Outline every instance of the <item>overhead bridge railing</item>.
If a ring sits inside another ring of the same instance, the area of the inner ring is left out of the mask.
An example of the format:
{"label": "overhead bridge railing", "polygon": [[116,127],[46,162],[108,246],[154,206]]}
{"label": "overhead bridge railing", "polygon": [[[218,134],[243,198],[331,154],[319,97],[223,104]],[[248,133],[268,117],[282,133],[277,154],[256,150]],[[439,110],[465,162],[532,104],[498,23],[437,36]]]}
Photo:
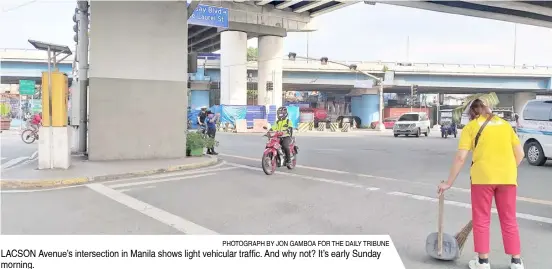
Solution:
{"label": "overhead bridge railing", "polygon": [[[531,74],[540,75],[552,75],[552,66],[524,65],[515,65],[471,64],[428,63],[407,63],[395,62],[373,61],[338,61],[345,65],[338,65],[331,63],[323,64],[319,61],[302,59],[289,60],[287,56],[282,58],[285,69],[310,70],[325,70],[346,71],[348,65],[356,65],[358,69],[373,72],[384,72],[388,70],[408,72],[438,72],[478,73],[522,75],[527,75]],[[220,68],[220,60],[216,59],[202,59],[198,61],[198,66],[203,66],[214,68]],[[257,69],[257,61],[250,61],[246,63],[249,68]]]}

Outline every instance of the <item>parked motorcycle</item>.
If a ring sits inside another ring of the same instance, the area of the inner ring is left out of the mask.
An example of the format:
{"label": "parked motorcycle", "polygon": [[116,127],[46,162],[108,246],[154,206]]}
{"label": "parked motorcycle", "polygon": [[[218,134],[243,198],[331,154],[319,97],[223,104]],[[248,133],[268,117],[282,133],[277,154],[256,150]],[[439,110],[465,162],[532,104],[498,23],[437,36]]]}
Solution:
{"label": "parked motorcycle", "polygon": [[[268,142],[266,144],[262,159],[262,166],[263,170],[266,175],[272,175],[275,171],[277,167],[281,167],[285,165],[285,154],[280,143],[280,138],[285,133],[281,132],[268,131],[264,136],[268,138]],[[296,156],[298,153],[298,148],[295,144],[295,137],[291,136],[290,151],[290,162],[287,166],[288,169],[294,169],[296,165]],[[265,131],[268,127],[264,127]]]}

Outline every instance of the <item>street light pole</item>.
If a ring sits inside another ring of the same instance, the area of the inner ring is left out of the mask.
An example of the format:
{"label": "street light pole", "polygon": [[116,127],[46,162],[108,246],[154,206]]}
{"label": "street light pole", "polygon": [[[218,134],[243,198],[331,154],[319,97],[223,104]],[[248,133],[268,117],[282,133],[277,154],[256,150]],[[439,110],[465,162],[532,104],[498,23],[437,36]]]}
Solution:
{"label": "street light pole", "polygon": [[[378,91],[377,89],[379,100],[379,123],[376,128],[380,131],[384,131],[385,129],[383,122],[384,99],[383,96],[384,91],[383,78],[378,77],[371,74],[365,71],[350,68],[352,67],[343,63],[327,60],[328,63],[331,63],[343,66],[348,68],[352,71],[363,74],[371,78],[375,81],[378,86]],[[290,53],[289,55],[293,54],[293,57],[296,58],[309,60],[313,60],[315,61],[320,59],[316,59],[308,57],[298,56],[294,53]]]}

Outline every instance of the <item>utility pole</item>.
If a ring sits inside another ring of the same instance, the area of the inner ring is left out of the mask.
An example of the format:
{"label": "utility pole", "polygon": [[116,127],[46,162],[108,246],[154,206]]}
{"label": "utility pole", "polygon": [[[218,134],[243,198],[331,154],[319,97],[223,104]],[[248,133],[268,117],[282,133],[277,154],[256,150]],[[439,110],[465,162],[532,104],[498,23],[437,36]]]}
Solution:
{"label": "utility pole", "polygon": [[89,67],[88,62],[88,52],[89,40],[88,36],[89,16],[88,10],[89,6],[88,1],[79,1],[78,4],[79,13],[78,20],[78,42],[77,44],[78,48],[77,52],[78,62],[78,75],[80,96],[80,106],[79,139],[79,152],[86,154],[87,152],[87,138],[88,130],[87,126],[88,116],[87,100],[88,94],[88,71]]}
{"label": "utility pole", "polygon": [[410,40],[408,35],[407,37],[406,50],[407,61],[409,64],[410,60]]}
{"label": "utility pole", "polygon": [[516,63],[517,46],[517,25],[515,22],[514,27],[514,44],[513,59],[513,63],[515,69]]}

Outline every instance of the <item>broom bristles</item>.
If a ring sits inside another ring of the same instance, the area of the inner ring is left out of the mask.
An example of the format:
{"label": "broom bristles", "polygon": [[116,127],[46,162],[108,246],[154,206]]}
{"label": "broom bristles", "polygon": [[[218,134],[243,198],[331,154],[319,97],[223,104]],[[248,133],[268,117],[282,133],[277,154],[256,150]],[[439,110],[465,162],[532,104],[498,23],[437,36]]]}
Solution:
{"label": "broom bristles", "polygon": [[460,251],[462,251],[465,244],[469,235],[471,232],[473,227],[472,222],[472,220],[470,220],[460,231],[459,233],[455,235],[455,239],[457,240],[458,245],[460,249]]}

